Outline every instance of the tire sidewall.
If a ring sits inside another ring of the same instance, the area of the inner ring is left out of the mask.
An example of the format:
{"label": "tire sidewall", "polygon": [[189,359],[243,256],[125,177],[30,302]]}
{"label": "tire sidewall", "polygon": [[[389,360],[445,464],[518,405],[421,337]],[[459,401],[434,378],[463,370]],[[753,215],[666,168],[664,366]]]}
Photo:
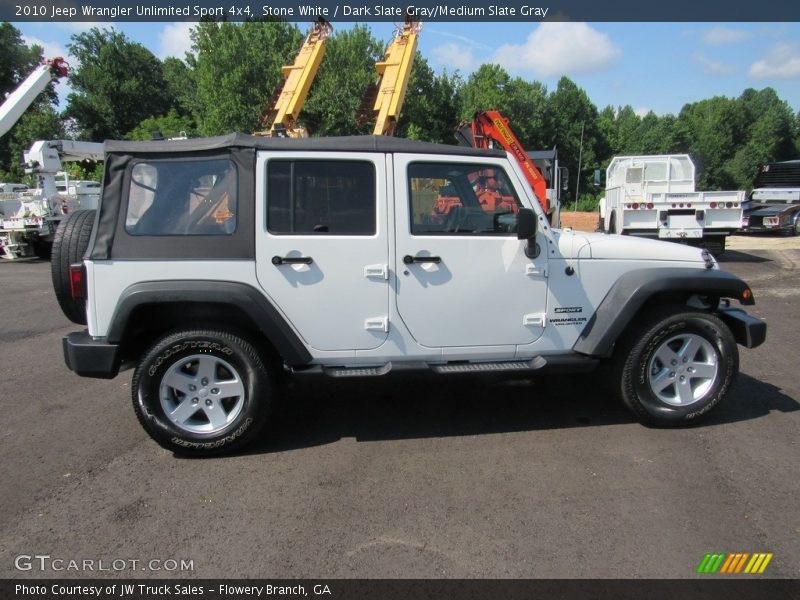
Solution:
{"label": "tire sidewall", "polygon": [[[704,417],[725,397],[735,377],[738,367],[738,353],[735,342],[726,327],[717,319],[701,313],[689,313],[664,319],[645,334],[639,344],[635,346],[629,357],[629,366],[630,380],[624,382],[625,392],[631,394],[638,405],[653,419],[660,422],[688,422]],[[719,368],[717,378],[704,398],[687,406],[673,406],[662,401],[653,393],[648,382],[649,366],[654,354],[665,341],[675,336],[688,333],[699,335],[711,343],[716,352]]]}
{"label": "tire sidewall", "polygon": [[[266,417],[269,401],[269,384],[265,369],[251,347],[246,347],[235,337],[220,333],[208,332],[178,333],[165,338],[150,349],[139,365],[134,375],[132,390],[133,400],[137,415],[147,432],[161,445],[177,452],[196,454],[211,454],[222,451],[228,451],[245,443],[257,432]],[[210,433],[196,433],[184,430],[173,424],[165,414],[161,405],[159,392],[163,377],[174,364],[196,354],[207,354],[225,360],[236,370],[242,381],[245,391],[242,409],[236,418],[221,431]]]}

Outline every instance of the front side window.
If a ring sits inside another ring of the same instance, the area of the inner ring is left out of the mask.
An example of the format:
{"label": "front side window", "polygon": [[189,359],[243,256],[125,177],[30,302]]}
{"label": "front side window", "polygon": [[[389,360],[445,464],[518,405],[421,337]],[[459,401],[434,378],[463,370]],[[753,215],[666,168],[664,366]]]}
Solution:
{"label": "front side window", "polygon": [[412,235],[461,234],[474,235],[511,234],[516,232],[516,214],[521,206],[519,199],[504,170],[494,165],[431,163],[414,163],[408,166],[408,181],[410,194],[411,230]]}
{"label": "front side window", "polygon": [[374,235],[376,231],[376,175],[373,163],[364,161],[310,160],[271,160],[267,168],[267,227],[270,233],[278,235]]}
{"label": "front side window", "polygon": [[129,234],[157,236],[168,235],[231,235],[237,228],[237,169],[232,161],[225,159],[198,160],[168,160],[141,162],[135,164],[131,170],[125,228]]}

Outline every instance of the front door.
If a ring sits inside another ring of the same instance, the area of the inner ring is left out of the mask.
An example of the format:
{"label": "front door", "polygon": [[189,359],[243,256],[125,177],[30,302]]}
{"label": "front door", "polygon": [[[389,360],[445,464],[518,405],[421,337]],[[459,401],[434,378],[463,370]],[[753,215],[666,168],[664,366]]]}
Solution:
{"label": "front door", "polygon": [[453,157],[439,159],[397,154],[395,158],[396,268],[398,275],[397,305],[400,316],[414,338],[425,347],[448,347],[503,346],[528,344],[541,337],[545,324],[547,289],[547,243],[540,233],[540,246],[545,249],[532,259],[525,255],[526,242],[518,240],[516,234],[516,213],[519,207],[531,205],[520,200],[524,190],[515,174],[506,172],[503,161],[491,158]]}
{"label": "front door", "polygon": [[260,285],[310,346],[321,351],[367,350],[378,347],[387,338],[389,297],[385,157],[378,154],[349,154],[344,159],[341,154],[316,152],[311,156],[286,152],[275,153],[261,152],[257,162],[258,183],[256,193],[266,201],[256,203],[267,208],[256,217],[261,219],[256,247],[257,257],[257,275]]}

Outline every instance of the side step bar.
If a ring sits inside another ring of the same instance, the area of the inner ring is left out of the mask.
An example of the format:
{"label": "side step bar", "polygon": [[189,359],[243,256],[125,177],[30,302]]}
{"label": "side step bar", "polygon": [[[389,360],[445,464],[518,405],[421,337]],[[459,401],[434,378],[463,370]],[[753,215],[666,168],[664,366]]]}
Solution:
{"label": "side step bar", "polygon": [[527,361],[468,362],[464,361],[430,364],[423,362],[418,362],[393,364],[389,362],[381,366],[331,367],[316,365],[289,369],[293,375],[304,376],[324,375],[335,378],[349,378],[380,377],[393,373],[403,372],[432,373],[439,375],[460,374],[522,374],[541,371],[576,372],[590,372],[598,363],[597,359],[575,354],[543,357],[539,356]]}

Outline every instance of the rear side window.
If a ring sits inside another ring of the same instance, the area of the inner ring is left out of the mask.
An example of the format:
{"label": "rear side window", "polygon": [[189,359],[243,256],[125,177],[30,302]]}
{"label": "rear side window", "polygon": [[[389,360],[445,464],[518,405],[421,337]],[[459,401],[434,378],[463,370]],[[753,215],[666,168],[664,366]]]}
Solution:
{"label": "rear side window", "polygon": [[133,165],[130,176],[125,229],[129,234],[153,236],[172,235],[231,235],[237,228],[237,169],[232,161],[226,159],[198,160],[171,160],[140,162]]}
{"label": "rear side window", "polygon": [[370,162],[358,161],[272,160],[267,165],[267,227],[269,232],[278,235],[374,235],[376,231],[376,183],[375,166]]}

